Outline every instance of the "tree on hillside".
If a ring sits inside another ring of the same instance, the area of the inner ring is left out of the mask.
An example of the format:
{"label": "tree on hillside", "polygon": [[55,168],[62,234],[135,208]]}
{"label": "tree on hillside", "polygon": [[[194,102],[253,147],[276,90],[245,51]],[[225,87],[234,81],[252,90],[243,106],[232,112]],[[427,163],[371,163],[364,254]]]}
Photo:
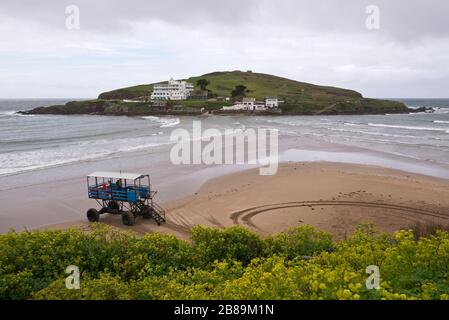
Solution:
{"label": "tree on hillside", "polygon": [[197,85],[200,86],[200,87],[202,91],[206,91],[207,90],[207,86],[211,83],[208,80],[204,79],[200,79],[197,81]]}
{"label": "tree on hillside", "polygon": [[232,92],[232,97],[238,97],[242,96],[243,97],[245,96],[247,91],[247,87],[243,85],[239,85],[235,87],[235,88]]}

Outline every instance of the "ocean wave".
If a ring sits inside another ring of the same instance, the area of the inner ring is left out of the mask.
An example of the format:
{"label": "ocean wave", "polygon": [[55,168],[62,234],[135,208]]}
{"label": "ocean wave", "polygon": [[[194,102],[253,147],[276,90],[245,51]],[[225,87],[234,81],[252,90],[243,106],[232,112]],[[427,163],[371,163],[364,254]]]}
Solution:
{"label": "ocean wave", "polygon": [[432,109],[435,111],[432,113],[437,114],[448,114],[449,112],[449,108],[445,107],[437,107]]}
{"label": "ocean wave", "polygon": [[349,126],[362,126],[362,124],[349,122],[345,122],[344,125]]}
{"label": "ocean wave", "polygon": [[0,176],[4,175],[8,175],[37,170],[80,162],[96,160],[114,156],[123,153],[143,150],[160,147],[170,144],[172,142],[166,141],[147,142],[145,138],[133,138],[129,139],[85,141],[59,148],[42,149],[31,151],[8,153],[0,154]]}
{"label": "ocean wave", "polygon": [[156,116],[145,116],[143,117],[141,118],[145,120],[159,121],[160,118]]}
{"label": "ocean wave", "polygon": [[[143,150],[156,147],[160,147],[161,146],[171,144],[168,142],[164,143],[152,143],[135,146],[125,147],[119,149],[118,152],[126,152],[134,151]],[[117,152],[113,152],[116,153],[118,153]]]}
{"label": "ocean wave", "polygon": [[[448,138],[443,138],[435,136],[424,136],[406,135],[392,134],[377,132],[370,132],[366,131],[341,129],[328,128],[329,131],[338,132],[345,132],[349,133],[366,135],[375,136],[388,137],[395,138],[414,139],[425,140],[444,141],[448,141]],[[352,136],[347,135],[346,138],[357,139],[358,136],[354,135]]]}
{"label": "ocean wave", "polygon": [[442,124],[449,124],[449,121],[444,121],[436,120],[432,122],[435,122],[433,123]]}
{"label": "ocean wave", "polygon": [[[0,160],[2,167],[0,170],[0,176],[4,175],[8,175],[31,171],[73,163],[86,161],[101,158],[107,156],[108,152],[103,152],[92,154],[75,157],[60,158],[59,155],[49,152],[47,153],[48,157],[47,159],[42,159],[37,152],[33,154],[37,155],[36,159],[33,157],[25,157],[20,159],[20,162],[13,159],[5,159],[3,156]],[[25,156],[22,153],[21,156]]]}
{"label": "ocean wave", "polygon": [[397,125],[379,124],[369,123],[368,126],[374,127],[393,128],[408,130],[430,131],[442,131],[448,133],[449,133],[449,128],[435,128],[427,127],[407,126]]}
{"label": "ocean wave", "polygon": [[293,120],[291,116],[286,116],[285,119],[279,118],[281,119],[263,119],[261,120],[267,123],[288,126],[296,127],[300,126],[304,126],[305,123],[304,123],[303,119],[298,119],[300,118],[294,119]]}
{"label": "ocean wave", "polygon": [[142,119],[156,122],[160,124],[160,128],[166,128],[173,127],[179,125],[181,121],[180,120],[179,118],[169,118],[153,116],[144,116],[146,117],[142,117]]}
{"label": "ocean wave", "polygon": [[382,133],[376,132],[360,131],[341,129],[337,129],[329,128],[328,130],[332,131],[345,132],[360,134],[372,135],[377,136],[389,137],[400,138],[411,138],[415,139],[417,138],[416,136],[406,135],[401,135]]}
{"label": "ocean wave", "polygon": [[179,118],[171,119],[173,118],[169,118],[167,119],[163,119],[163,124],[159,127],[163,128],[167,128],[176,126],[180,124],[180,120]]}
{"label": "ocean wave", "polygon": [[434,145],[423,143],[418,142],[414,143],[402,141],[389,140],[381,139],[370,139],[366,137],[359,137],[358,136],[357,141],[373,143],[377,143],[388,144],[394,146],[402,146],[419,148],[428,149],[444,152],[448,152],[449,150],[446,145]]}
{"label": "ocean wave", "polygon": [[[400,152],[396,151],[406,148],[402,150],[427,150],[432,150],[432,152],[440,152],[445,154],[449,152],[449,149],[447,145],[434,145],[418,143],[397,142],[397,141],[378,139],[371,139],[364,137],[359,137],[356,139],[346,137],[348,136],[338,135],[332,135],[327,137],[329,137],[330,142],[336,142],[346,144],[349,142],[351,146],[356,146],[370,149],[379,151],[385,153],[397,155],[419,160],[430,161],[442,163],[447,163],[437,159],[432,159],[422,156],[422,153],[418,154]],[[425,155],[430,153],[427,151],[426,151]],[[390,146],[386,148],[385,146]]]}
{"label": "ocean wave", "polygon": [[29,115],[17,113],[19,111],[15,110],[10,110],[8,111],[0,111],[0,117],[33,117],[36,115]]}
{"label": "ocean wave", "polygon": [[0,111],[0,115],[14,115],[18,112],[17,111],[11,110],[7,110],[5,111]]}

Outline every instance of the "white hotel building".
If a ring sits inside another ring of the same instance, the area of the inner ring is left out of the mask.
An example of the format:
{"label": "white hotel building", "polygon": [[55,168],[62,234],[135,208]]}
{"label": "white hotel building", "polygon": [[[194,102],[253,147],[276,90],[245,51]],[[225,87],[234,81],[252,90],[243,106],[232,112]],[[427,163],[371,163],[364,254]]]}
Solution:
{"label": "white hotel building", "polygon": [[194,85],[185,81],[177,81],[172,79],[166,84],[160,84],[154,85],[153,91],[151,95],[151,100],[187,100],[190,95],[194,90]]}

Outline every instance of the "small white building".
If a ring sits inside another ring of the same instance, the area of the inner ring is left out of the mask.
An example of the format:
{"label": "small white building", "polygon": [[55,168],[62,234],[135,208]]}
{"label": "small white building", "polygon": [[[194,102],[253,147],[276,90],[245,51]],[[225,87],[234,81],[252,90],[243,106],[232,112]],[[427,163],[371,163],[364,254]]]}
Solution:
{"label": "small white building", "polygon": [[279,102],[277,97],[268,97],[265,101],[265,102],[260,101],[256,101],[256,99],[254,98],[243,98],[242,102],[238,102],[232,106],[226,106],[222,108],[222,110],[227,111],[263,111],[271,109],[275,109],[279,107]]}
{"label": "small white building", "polygon": [[262,101],[256,101],[253,106],[253,109],[251,110],[258,111],[262,111],[267,110],[267,108],[264,102]]}
{"label": "small white building", "polygon": [[279,106],[279,102],[278,97],[266,97],[265,102],[266,107],[270,109],[278,108]]}
{"label": "small white building", "polygon": [[194,90],[194,85],[185,81],[177,81],[172,79],[166,84],[160,84],[154,85],[153,91],[151,95],[151,100],[155,101],[156,100],[187,100],[190,95]]}

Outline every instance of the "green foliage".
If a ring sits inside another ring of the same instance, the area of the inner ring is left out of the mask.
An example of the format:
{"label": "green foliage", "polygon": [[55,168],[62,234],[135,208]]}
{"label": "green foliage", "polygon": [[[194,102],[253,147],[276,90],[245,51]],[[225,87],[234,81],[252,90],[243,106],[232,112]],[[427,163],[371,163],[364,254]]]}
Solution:
{"label": "green foliage", "polygon": [[223,230],[221,229],[214,229],[197,226],[192,231],[192,236],[193,246],[196,250],[199,256],[208,263],[217,260],[236,260],[245,263],[249,263],[252,259],[262,255],[264,247],[264,243],[257,235],[242,227],[238,226]]}
{"label": "green foliage", "polygon": [[44,289],[36,293],[33,297],[33,299],[50,300],[128,300],[132,299],[132,296],[129,285],[118,277],[115,277],[109,274],[102,274],[97,278],[91,278],[87,276],[84,277],[80,290],[68,290],[63,279],[56,280]]}
{"label": "green foliage", "polygon": [[331,235],[317,230],[310,226],[298,227],[300,228],[293,229],[288,232],[269,237],[266,241],[268,253],[270,255],[275,255],[284,256],[290,259],[303,256],[310,256],[318,254],[324,251],[332,251],[334,246],[333,244]]}
{"label": "green foliage", "polygon": [[197,80],[196,84],[200,87],[202,91],[206,91],[207,90],[207,86],[211,83],[206,79],[201,79]]}
{"label": "green foliage", "polygon": [[237,85],[231,93],[232,97],[246,97],[247,87],[243,85]]}
{"label": "green foliage", "polygon": [[[88,232],[81,230],[11,233],[0,236],[0,299],[211,299],[449,299],[449,233],[441,231],[427,237],[415,238],[412,231],[400,231],[393,235],[378,233],[370,226],[360,226],[350,238],[340,242],[332,242],[330,235],[309,227],[302,227],[263,239],[254,233],[241,227],[233,227],[225,230],[196,227],[192,232],[191,243],[167,235],[149,234],[141,237],[98,224]],[[68,290],[65,286],[65,268],[70,265],[79,266],[81,273],[81,290]],[[379,266],[381,274],[380,290],[368,290],[365,285],[367,277],[366,268],[371,265]]]}

